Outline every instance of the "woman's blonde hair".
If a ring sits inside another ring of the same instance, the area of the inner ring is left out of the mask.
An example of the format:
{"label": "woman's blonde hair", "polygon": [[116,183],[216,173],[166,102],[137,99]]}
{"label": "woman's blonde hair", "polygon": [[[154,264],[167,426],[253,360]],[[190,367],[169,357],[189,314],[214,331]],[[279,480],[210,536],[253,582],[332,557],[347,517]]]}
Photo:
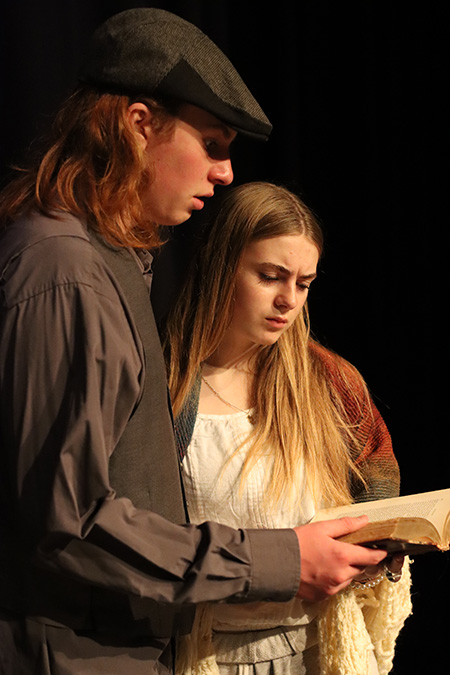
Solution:
{"label": "woman's blonde hair", "polygon": [[158,133],[170,134],[179,105],[172,102],[162,103],[147,97],[129,96],[102,92],[87,86],[82,86],[71,95],[61,108],[55,119],[50,138],[43,141],[45,147],[31,169],[22,171],[2,192],[0,206],[0,223],[6,224],[22,213],[35,209],[47,216],[54,217],[56,211],[66,211],[84,220],[88,226],[99,231],[105,238],[115,245],[148,248],[161,244],[158,225],[149,220],[140,197],[151,178],[151,170],[127,118],[128,106],[136,100],[143,102],[150,109],[153,129]]}
{"label": "woman's blonde hair", "polygon": [[[243,479],[262,453],[270,452],[273,457],[273,468],[268,487],[268,498],[275,502],[283,495],[300,494],[297,481],[299,465],[304,467],[307,486],[316,500],[330,504],[351,502],[350,478],[362,479],[354,460],[357,433],[348,419],[339,389],[327,369],[310,335],[308,312],[306,304],[295,322],[273,345],[260,347],[257,351],[252,395],[254,427],[248,439],[249,445]],[[298,197],[284,187],[264,182],[244,184],[228,192],[214,221],[204,244],[196,257],[194,272],[188,276],[185,289],[168,320],[165,343],[169,374],[169,382],[175,417],[179,414],[199,375],[201,365],[218,347],[230,322],[233,311],[235,278],[243,251],[251,241],[292,234],[303,234],[316,245],[320,255],[323,248],[322,231],[314,215]],[[361,392],[366,393],[364,383],[351,366],[336,356],[336,362],[341,383],[356,376],[361,384],[354,404],[360,406]]]}

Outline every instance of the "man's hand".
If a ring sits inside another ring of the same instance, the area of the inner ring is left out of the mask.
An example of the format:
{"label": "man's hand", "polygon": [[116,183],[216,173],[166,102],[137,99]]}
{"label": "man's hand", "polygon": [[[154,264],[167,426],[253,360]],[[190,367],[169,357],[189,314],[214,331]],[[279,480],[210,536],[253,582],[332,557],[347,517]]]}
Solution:
{"label": "man's hand", "polygon": [[301,560],[301,578],[298,597],[310,601],[318,601],[334,595],[344,588],[367,567],[378,565],[387,555],[385,551],[368,549],[364,547],[337,541],[337,537],[356,531],[366,525],[369,520],[365,515],[358,518],[344,518],[308,524],[294,529],[299,541]]}

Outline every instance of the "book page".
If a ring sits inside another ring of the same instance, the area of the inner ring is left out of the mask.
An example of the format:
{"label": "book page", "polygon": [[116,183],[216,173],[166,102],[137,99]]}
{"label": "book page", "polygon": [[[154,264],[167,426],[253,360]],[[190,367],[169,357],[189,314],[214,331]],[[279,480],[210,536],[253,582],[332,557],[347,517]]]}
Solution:
{"label": "book page", "polygon": [[347,516],[357,517],[361,515],[367,515],[370,522],[384,520],[398,517],[417,518],[424,518],[432,522],[440,533],[444,532],[445,524],[450,512],[450,489],[436,491],[374,501],[327,509],[319,511],[313,519],[314,522]]}

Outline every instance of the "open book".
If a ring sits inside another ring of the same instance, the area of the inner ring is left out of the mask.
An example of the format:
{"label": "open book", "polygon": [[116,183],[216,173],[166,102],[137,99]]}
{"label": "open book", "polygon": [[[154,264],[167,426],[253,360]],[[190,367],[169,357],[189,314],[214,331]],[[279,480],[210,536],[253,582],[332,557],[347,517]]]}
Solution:
{"label": "open book", "polygon": [[450,489],[435,491],[326,509],[319,511],[311,522],[315,522],[348,516],[356,517],[362,515],[368,515],[369,523],[358,531],[341,537],[340,541],[383,549],[393,553],[401,551],[409,555],[439,550],[443,551],[450,549]]}

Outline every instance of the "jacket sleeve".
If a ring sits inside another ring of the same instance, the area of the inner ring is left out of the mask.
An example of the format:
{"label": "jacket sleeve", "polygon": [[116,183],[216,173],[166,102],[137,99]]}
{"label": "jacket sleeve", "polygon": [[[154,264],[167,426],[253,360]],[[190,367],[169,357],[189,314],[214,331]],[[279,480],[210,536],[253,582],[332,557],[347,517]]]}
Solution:
{"label": "jacket sleeve", "polygon": [[2,308],[0,354],[0,383],[3,460],[0,493],[8,496],[9,516],[2,526],[15,538],[21,561],[28,560],[58,575],[65,575],[88,584],[167,603],[191,603],[229,599],[240,602],[261,599],[288,600],[298,590],[300,566],[297,540],[294,531],[242,531],[211,523],[198,526],[173,524],[152,512],[136,509],[128,499],[116,497],[109,482],[107,463],[140,395],[142,372],[142,353],[118,300],[107,289],[102,269],[89,270],[89,282],[74,283],[67,269],[66,278],[49,288],[42,286],[41,292],[6,298]]}

